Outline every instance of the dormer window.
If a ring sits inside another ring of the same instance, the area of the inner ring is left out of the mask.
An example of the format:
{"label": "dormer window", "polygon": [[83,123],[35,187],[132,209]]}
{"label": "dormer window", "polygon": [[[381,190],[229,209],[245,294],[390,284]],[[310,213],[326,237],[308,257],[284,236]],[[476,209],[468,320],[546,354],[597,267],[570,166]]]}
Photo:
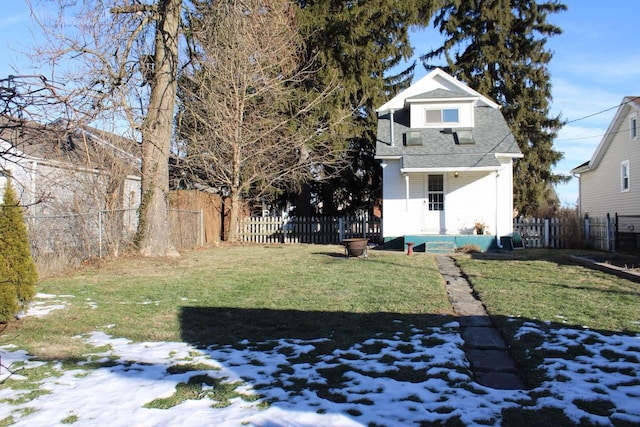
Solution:
{"label": "dormer window", "polygon": [[456,107],[456,109],[430,109],[426,110],[426,124],[431,125],[446,124],[459,123],[459,111]]}

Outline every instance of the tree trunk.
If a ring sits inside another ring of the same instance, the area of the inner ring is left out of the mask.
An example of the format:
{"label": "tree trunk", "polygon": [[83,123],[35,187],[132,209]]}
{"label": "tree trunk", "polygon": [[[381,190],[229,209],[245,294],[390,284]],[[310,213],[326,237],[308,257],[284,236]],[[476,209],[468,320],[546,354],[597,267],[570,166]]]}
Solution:
{"label": "tree trunk", "polygon": [[142,129],[142,148],[143,152],[142,173],[142,200],[140,208],[137,242],[141,256],[179,256],[171,241],[170,234],[168,191],[169,187],[168,172],[168,162],[177,85],[178,35],[181,0],[159,0],[155,40],[155,67],[147,116]]}
{"label": "tree trunk", "polygon": [[231,205],[229,212],[229,224],[228,241],[233,242],[237,241],[239,238],[238,231],[238,227],[240,212],[240,197],[238,191],[234,189],[232,189],[229,200]]}

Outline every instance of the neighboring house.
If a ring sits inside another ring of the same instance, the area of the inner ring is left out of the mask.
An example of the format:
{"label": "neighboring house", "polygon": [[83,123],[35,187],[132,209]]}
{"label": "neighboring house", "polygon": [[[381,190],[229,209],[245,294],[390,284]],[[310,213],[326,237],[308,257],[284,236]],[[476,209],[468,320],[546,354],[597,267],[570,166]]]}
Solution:
{"label": "neighboring house", "polygon": [[123,138],[89,127],[66,129],[58,124],[43,125],[30,122],[16,121],[6,117],[0,117],[0,197],[4,190],[6,179],[10,177],[14,188],[26,210],[26,216],[94,213],[101,210],[138,208],[140,201],[140,158],[117,146],[124,146]]}
{"label": "neighboring house", "polygon": [[603,217],[608,214],[635,215],[640,215],[640,129],[639,125],[640,115],[640,97],[625,96],[605,134],[590,160],[578,166],[571,171],[579,177],[579,210],[582,215],[588,215],[592,217]]}
{"label": "neighboring house", "polygon": [[[387,246],[403,247],[404,243],[412,242],[418,250],[449,250],[471,243],[477,244],[484,250],[501,247],[500,236],[509,236],[513,230],[513,159],[522,155],[497,103],[480,94],[440,69],[435,69],[379,108],[376,158],[382,161],[383,179],[383,238]],[[478,236],[475,224],[484,224],[484,236]]]}

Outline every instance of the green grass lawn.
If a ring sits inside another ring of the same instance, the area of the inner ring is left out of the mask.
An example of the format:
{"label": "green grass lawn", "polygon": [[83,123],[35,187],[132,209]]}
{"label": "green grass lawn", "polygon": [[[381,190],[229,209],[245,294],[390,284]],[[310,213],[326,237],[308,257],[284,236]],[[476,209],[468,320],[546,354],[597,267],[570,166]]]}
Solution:
{"label": "green grass lawn", "polygon": [[[289,359],[303,365],[340,357],[350,360],[366,355],[378,355],[392,340],[400,351],[411,354],[415,344],[405,340],[417,331],[448,324],[455,318],[446,296],[445,285],[430,254],[420,254],[410,257],[401,252],[370,251],[368,259],[345,258],[342,246],[286,245],[227,245],[217,248],[184,252],[179,259],[139,259],[134,257],[102,262],[66,276],[43,280],[36,292],[57,296],[67,305],[40,318],[30,316],[10,324],[0,335],[0,346],[12,344],[45,361],[58,361],[70,369],[86,366],[87,355],[100,351],[78,337],[97,331],[136,342],[186,342],[202,349],[234,348],[243,354],[252,352],[277,353],[278,342],[314,341],[315,350]],[[455,255],[456,260],[510,345],[532,388],[550,379],[540,367],[551,356],[573,361],[590,354],[589,343],[578,343],[561,352],[540,347],[544,335],[532,333],[514,337],[523,326],[534,325],[537,330],[582,329],[586,326],[604,335],[640,333],[640,285],[570,263],[567,252],[523,250],[504,254]],[[336,402],[346,398],[335,391],[346,385],[345,371],[356,368],[339,365],[321,371],[328,383],[309,385],[305,381],[288,386],[294,394],[311,385],[320,397]],[[557,417],[559,409],[539,410],[533,415],[526,408],[535,404],[539,392],[533,392],[521,407],[503,411],[503,425],[519,425],[524,417],[542,426],[546,417]],[[222,389],[213,379],[196,377],[194,384],[184,383],[169,400],[153,401],[150,407],[170,407],[193,394],[201,395],[204,386]],[[424,371],[407,367],[391,374],[395,380],[410,383],[429,377]],[[580,403],[591,413],[605,412],[610,402],[606,400]],[[601,353],[613,363],[625,355],[605,351]],[[394,366],[395,358],[382,355],[381,362]],[[427,348],[442,344],[439,340],[420,343]],[[460,388],[454,373],[450,385]],[[233,387],[229,388],[226,399],[233,399]],[[37,377],[26,384],[37,388]],[[421,353],[417,363],[431,356]],[[281,375],[288,374],[289,367],[283,365]],[[96,363],[96,367],[108,365],[109,361]],[[543,394],[557,392],[545,387]],[[572,425],[566,420],[556,425]],[[42,372],[51,370],[51,363]]]}
{"label": "green grass lawn", "polygon": [[185,341],[201,345],[232,343],[241,339],[266,338],[287,335],[292,337],[309,338],[332,335],[349,341],[388,327],[399,317],[409,322],[438,325],[450,319],[452,313],[441,278],[431,257],[408,257],[401,254],[371,251],[368,259],[353,258],[347,259],[341,246],[288,245],[284,246],[234,246],[186,252],[177,260],[161,260],[132,258],[109,261],[98,267],[89,267],[70,276],[48,279],[36,286],[39,293],[72,296],[65,310],[54,311],[43,318],[25,318],[0,337],[0,344],[11,342],[40,357],[59,358],[78,356],[84,351],[73,337],[96,330],[107,330],[111,335],[137,341]]}
{"label": "green grass lawn", "polygon": [[539,320],[546,320],[562,324],[614,332],[640,332],[640,284],[619,278],[611,274],[596,271],[571,263],[568,256],[571,252],[563,251],[527,250],[511,252],[506,256],[498,256],[490,254],[481,254],[474,256],[459,256],[456,261],[468,277],[479,297],[486,305],[491,315],[502,317],[506,316]]}
{"label": "green grass lawn", "polygon": [[[527,372],[531,385],[535,385],[546,378],[538,371],[544,357],[549,356],[549,352],[535,349],[541,344],[538,337],[525,337],[517,340],[513,337],[525,322],[535,322],[543,329],[573,328],[579,330],[587,328],[607,335],[617,333],[631,334],[640,333],[640,284],[571,263],[569,256],[574,251],[548,250],[525,250],[502,254],[482,254],[457,256],[456,261],[468,278],[478,296],[483,302],[494,322],[508,342],[520,366]],[[560,355],[565,358],[572,358],[585,354],[584,346],[576,344],[568,354]]]}

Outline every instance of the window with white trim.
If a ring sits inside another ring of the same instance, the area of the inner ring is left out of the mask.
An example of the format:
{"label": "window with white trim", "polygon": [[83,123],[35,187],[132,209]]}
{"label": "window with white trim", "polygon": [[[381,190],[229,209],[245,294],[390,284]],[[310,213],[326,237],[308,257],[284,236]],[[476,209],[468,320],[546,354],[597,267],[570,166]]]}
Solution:
{"label": "window with white trim", "polygon": [[429,125],[446,124],[450,124],[459,123],[459,111],[456,107],[455,109],[430,109],[426,110],[426,124]]}
{"label": "window with white trim", "polygon": [[630,119],[630,138],[633,140],[638,138],[637,116],[632,116]]}
{"label": "window with white trim", "polygon": [[624,192],[629,191],[629,162],[630,161],[626,160],[621,162],[621,191]]}

